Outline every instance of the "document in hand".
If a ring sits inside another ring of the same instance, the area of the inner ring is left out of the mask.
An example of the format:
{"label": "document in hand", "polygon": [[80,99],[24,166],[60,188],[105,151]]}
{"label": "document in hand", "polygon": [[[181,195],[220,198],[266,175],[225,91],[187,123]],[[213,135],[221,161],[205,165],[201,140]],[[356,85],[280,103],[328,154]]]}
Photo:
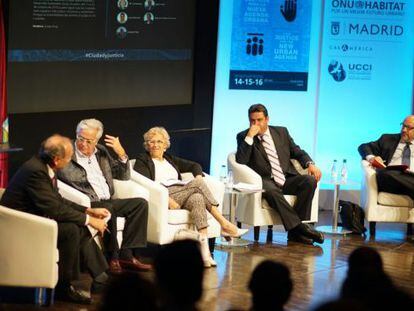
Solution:
{"label": "document in hand", "polygon": [[406,165],[390,165],[386,167],[387,170],[391,170],[404,171],[408,170],[409,167]]}
{"label": "document in hand", "polygon": [[386,165],[378,161],[374,158],[372,162],[371,161],[371,165],[375,168],[386,168]]}
{"label": "document in hand", "polygon": [[386,165],[374,159],[371,164],[372,164],[373,167],[376,168],[391,170],[403,171],[407,171],[409,167],[406,165],[390,165],[386,166]]}
{"label": "document in hand", "polygon": [[166,187],[169,187],[175,185],[185,185],[191,181],[192,180],[183,180],[173,179],[169,179],[165,181],[163,181],[160,183]]}
{"label": "document in hand", "polygon": [[259,192],[263,189],[254,184],[251,184],[239,182],[239,183],[233,185],[233,189],[243,192],[243,191],[252,192],[250,191],[255,191]]}

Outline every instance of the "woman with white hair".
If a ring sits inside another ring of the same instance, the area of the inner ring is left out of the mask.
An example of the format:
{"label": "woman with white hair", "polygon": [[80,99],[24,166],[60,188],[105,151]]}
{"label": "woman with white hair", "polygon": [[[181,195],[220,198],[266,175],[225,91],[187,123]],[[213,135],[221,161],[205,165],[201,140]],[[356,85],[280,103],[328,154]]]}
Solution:
{"label": "woman with white hair", "polygon": [[138,155],[134,166],[134,170],[150,179],[166,185],[168,180],[177,180],[181,179],[181,173],[190,172],[195,176],[195,179],[184,185],[172,185],[167,187],[169,192],[169,209],[178,209],[182,208],[188,210],[196,227],[202,238],[201,247],[205,267],[216,266],[216,262],[212,258],[208,247],[207,230],[208,225],[207,220],[207,211],[218,221],[221,227],[223,236],[228,237],[239,237],[247,232],[247,229],[240,229],[223,217],[216,207],[220,204],[215,199],[202,178],[203,174],[201,166],[197,163],[170,155],[166,151],[170,146],[170,137],[167,131],[162,127],[153,127],[144,134],[144,147],[147,152]]}

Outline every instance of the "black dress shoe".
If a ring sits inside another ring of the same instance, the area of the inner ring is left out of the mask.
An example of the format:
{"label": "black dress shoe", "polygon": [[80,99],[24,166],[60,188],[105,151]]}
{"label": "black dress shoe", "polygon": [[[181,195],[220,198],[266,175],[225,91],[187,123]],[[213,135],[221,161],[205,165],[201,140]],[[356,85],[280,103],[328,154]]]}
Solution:
{"label": "black dress shoe", "polygon": [[123,269],[133,271],[148,271],[153,269],[152,265],[143,263],[141,262],[137,259],[133,257],[132,259],[128,260],[119,260],[120,265],[122,268]]}
{"label": "black dress shoe", "polygon": [[99,294],[103,292],[107,286],[107,282],[98,282],[94,280],[91,285],[91,293],[94,294]]}
{"label": "black dress shoe", "polygon": [[296,231],[289,230],[288,233],[287,237],[289,242],[296,242],[308,245],[313,245],[313,240],[307,237]]}
{"label": "black dress shoe", "polygon": [[75,303],[81,304],[88,305],[92,303],[92,298],[87,295],[83,292],[76,289],[71,285],[62,289],[58,289],[56,292],[56,299],[61,301],[65,301]]}
{"label": "black dress shoe", "polygon": [[311,239],[315,242],[321,244],[324,242],[324,235],[320,232],[316,230],[312,227],[306,224],[302,224],[301,226],[300,224],[300,232],[305,236]]}
{"label": "black dress shoe", "polygon": [[112,259],[109,263],[109,268],[108,272],[113,275],[118,275],[122,273],[123,272],[122,268],[118,259]]}

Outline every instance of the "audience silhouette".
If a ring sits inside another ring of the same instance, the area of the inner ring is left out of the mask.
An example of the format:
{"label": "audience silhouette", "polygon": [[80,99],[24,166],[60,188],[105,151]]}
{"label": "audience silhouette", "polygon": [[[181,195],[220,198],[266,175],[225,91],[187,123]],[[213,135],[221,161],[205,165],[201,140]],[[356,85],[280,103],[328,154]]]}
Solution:
{"label": "audience silhouette", "polygon": [[155,289],[152,283],[136,273],[124,273],[113,278],[104,293],[99,311],[108,311],[121,310],[128,311],[130,310],[153,311],[159,310],[156,297]]}
{"label": "audience silhouette", "polygon": [[293,284],[288,267],[281,263],[274,262],[269,260],[265,260],[256,267],[251,276],[249,284],[249,288],[252,294],[252,310],[256,311],[261,310],[276,310],[274,311],[284,310],[283,306],[286,304],[290,296],[293,286]]}
{"label": "audience silhouette", "polygon": [[161,249],[154,263],[158,288],[160,292],[161,310],[169,310],[167,311],[178,310],[182,311],[191,310],[197,310],[196,304],[201,297],[202,293],[202,285],[204,273],[204,267],[199,244],[197,241],[189,240],[180,240],[172,243]]}
{"label": "audience silhouette", "polygon": [[391,279],[384,270],[381,257],[377,250],[373,248],[364,246],[356,249],[350,255],[348,259],[348,270],[347,275],[342,285],[340,299],[336,301],[329,302],[316,309],[317,311],[336,310],[351,310],[355,311],[364,310],[372,311],[391,310],[397,308],[401,310],[414,310],[414,300],[406,293],[394,285]]}

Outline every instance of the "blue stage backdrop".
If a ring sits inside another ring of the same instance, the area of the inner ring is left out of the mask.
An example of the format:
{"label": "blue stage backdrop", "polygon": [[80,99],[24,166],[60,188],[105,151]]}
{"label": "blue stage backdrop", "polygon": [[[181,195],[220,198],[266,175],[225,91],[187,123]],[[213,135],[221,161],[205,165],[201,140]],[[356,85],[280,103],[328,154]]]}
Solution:
{"label": "blue stage backdrop", "polygon": [[411,112],[413,90],[414,28],[414,4],[410,1],[344,1],[336,0],[318,1],[304,0],[300,1],[278,0],[226,0],[220,2],[220,12],[211,158],[211,173],[218,176],[220,166],[226,163],[227,155],[236,149],[236,133],[248,127],[247,109],[253,103],[263,103],[269,108],[270,124],[287,126],[294,140],[312,156],[322,170],[325,177],[329,176],[332,162],[335,158],[340,162],[347,158],[349,179],[356,182],[350,188],[358,189],[360,180],[360,160],[357,150],[359,143],[377,139],[381,133],[399,132],[402,119]]}

